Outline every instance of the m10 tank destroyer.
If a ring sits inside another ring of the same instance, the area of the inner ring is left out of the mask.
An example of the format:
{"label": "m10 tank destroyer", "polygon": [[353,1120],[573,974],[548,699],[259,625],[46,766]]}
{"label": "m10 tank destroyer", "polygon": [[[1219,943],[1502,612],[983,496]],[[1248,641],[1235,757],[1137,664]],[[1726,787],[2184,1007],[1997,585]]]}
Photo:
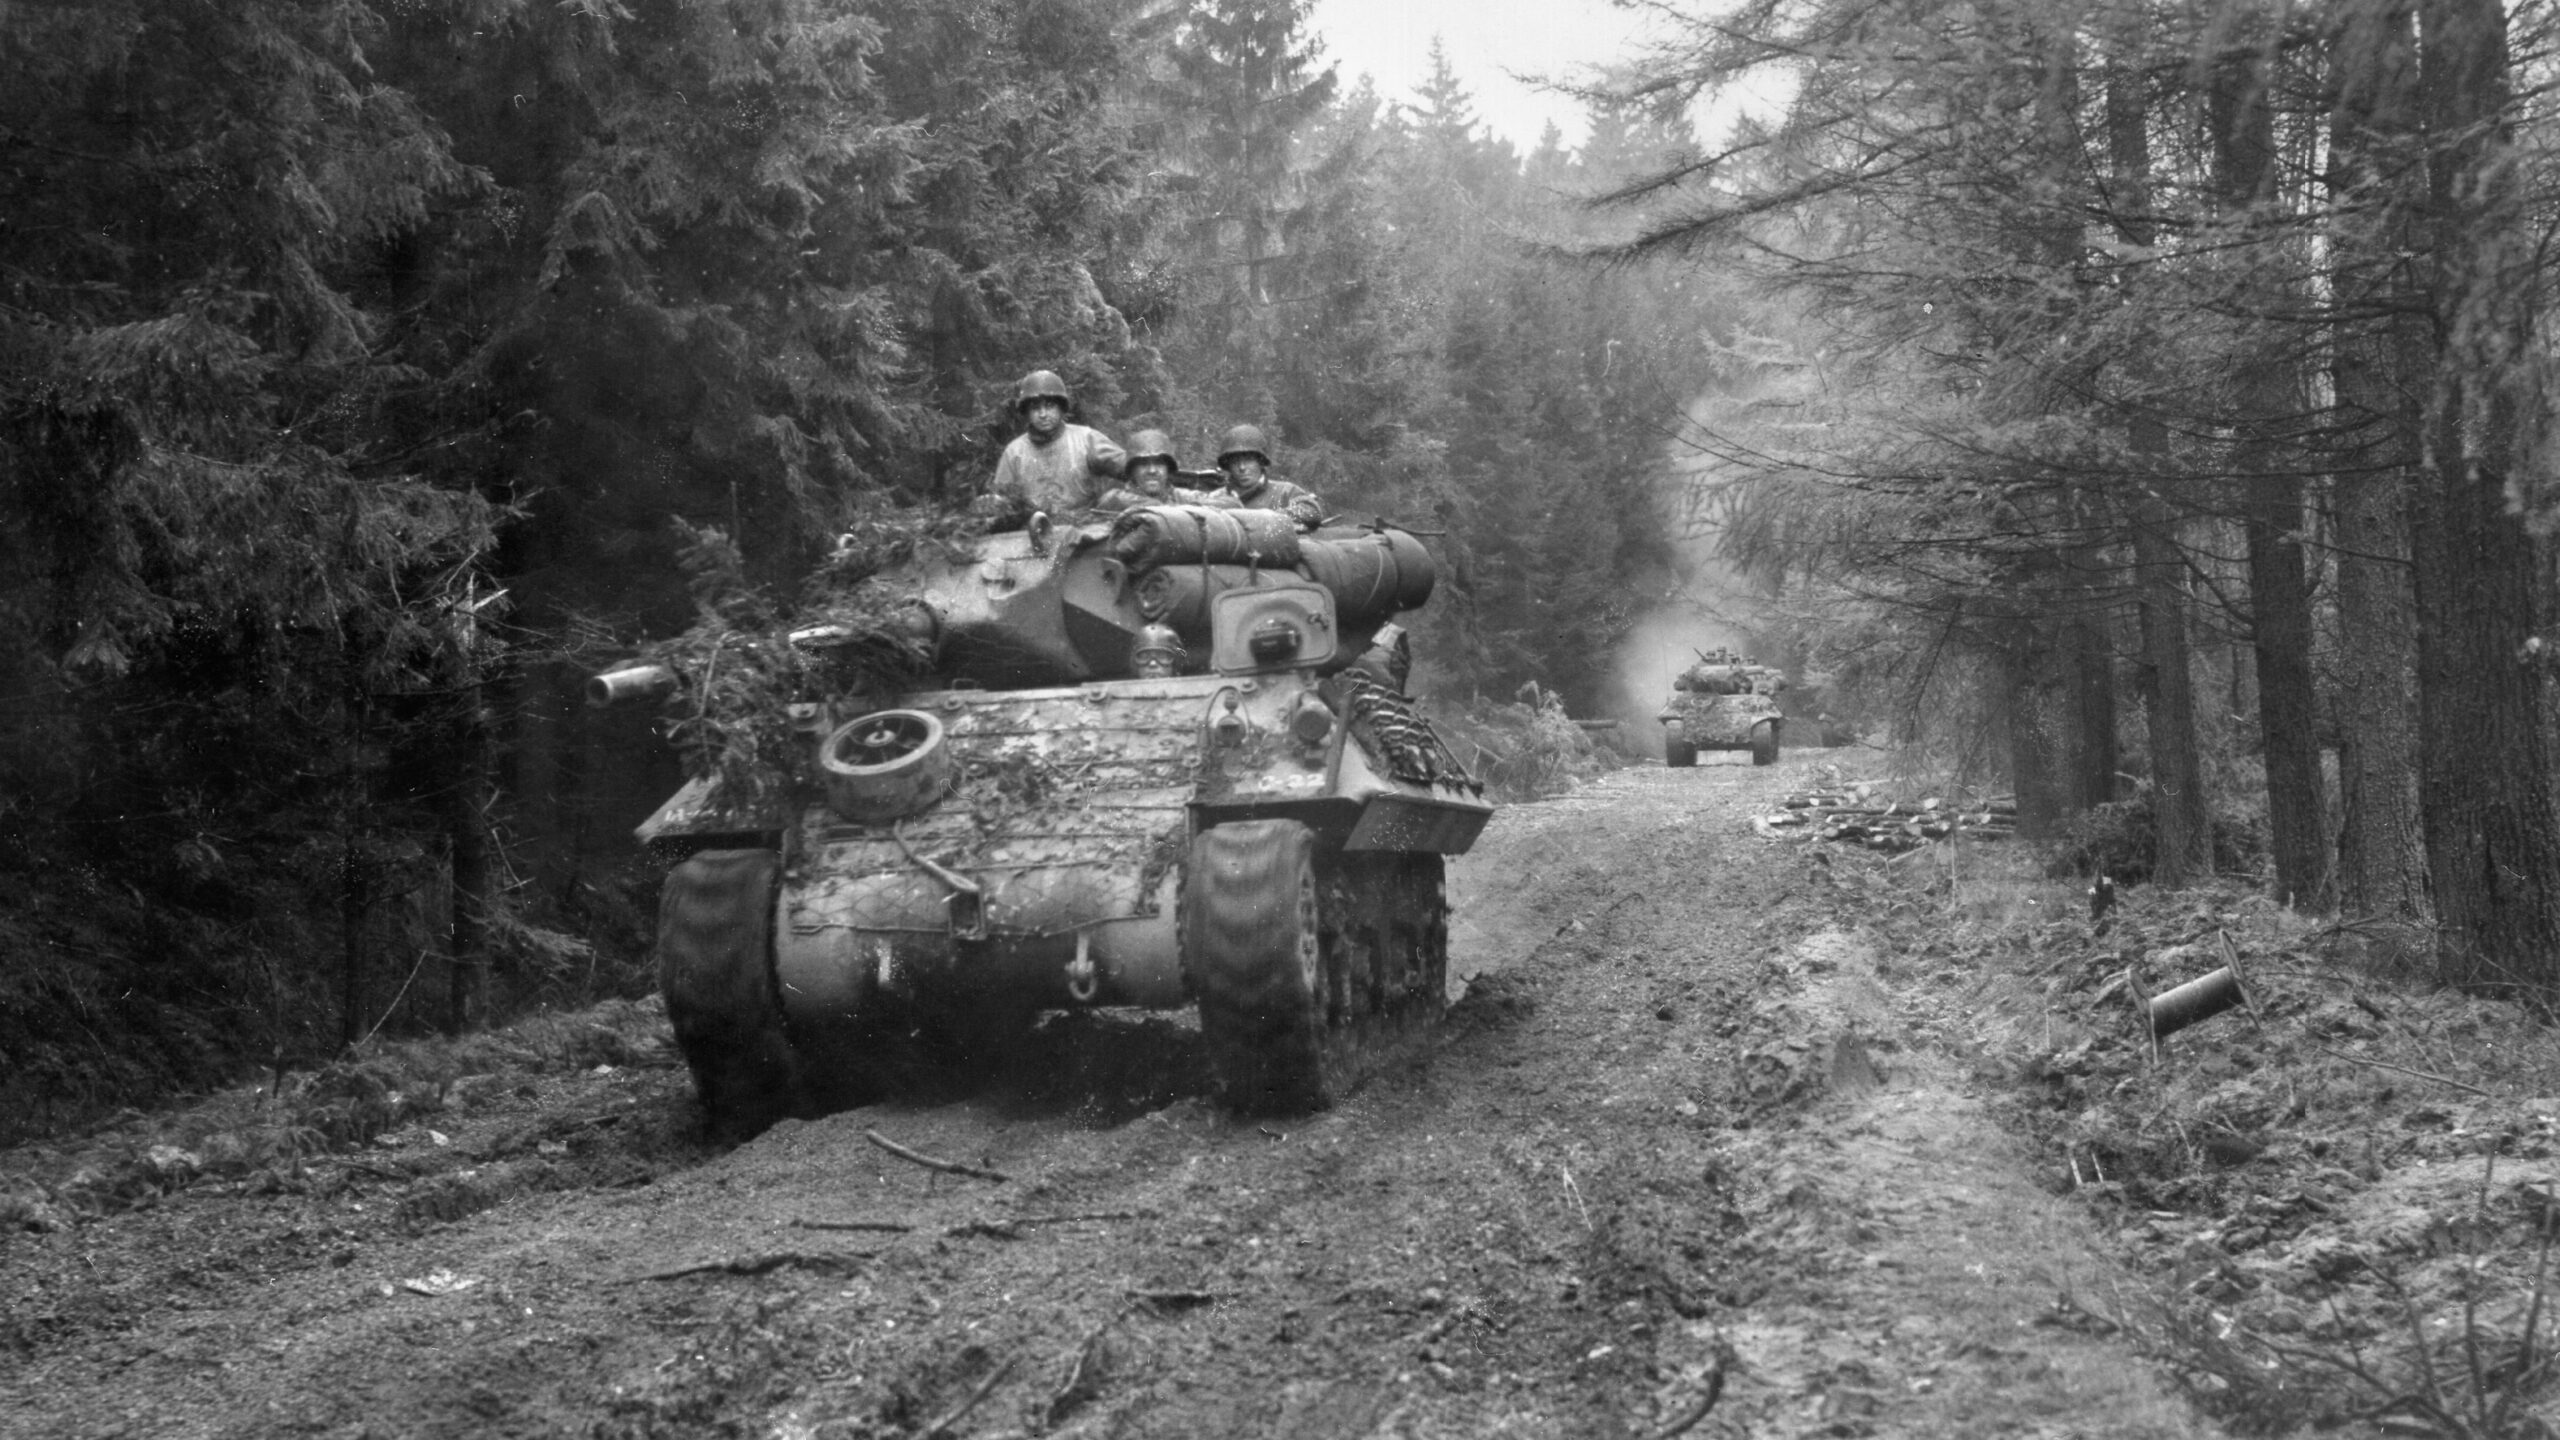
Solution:
{"label": "m10 tank destroyer", "polygon": [[[1273,512],[1162,504],[1092,523],[986,534],[963,557],[939,552],[870,583],[894,587],[904,639],[933,656],[930,682],[895,694],[812,695],[791,707],[807,770],[782,804],[733,804],[716,775],[691,782],[639,828],[645,843],[680,856],[663,888],[657,962],[671,1020],[714,1124],[730,1129],[864,1102],[895,1090],[919,1040],[942,1057],[983,1058],[1051,1008],[1193,1006],[1222,1103],[1241,1113],[1297,1113],[1329,1105],[1377,1040],[1433,1021],[1445,1002],[1447,931],[1442,861],[1471,847],[1493,808],[1404,693],[1409,647],[1394,617],[1428,601],[1435,568],[1418,540],[1391,525],[1299,532]],[[589,694],[599,703],[684,688],[687,678],[647,665],[597,677]],[[822,626],[792,635],[807,650],[880,638]]]}
{"label": "m10 tank destroyer", "polygon": [[1665,764],[1675,768],[1693,767],[1701,750],[1749,750],[1755,766],[1775,763],[1785,720],[1777,696],[1788,687],[1783,672],[1724,649],[1697,652],[1700,660],[1674,678],[1672,693],[1658,717],[1664,728]]}

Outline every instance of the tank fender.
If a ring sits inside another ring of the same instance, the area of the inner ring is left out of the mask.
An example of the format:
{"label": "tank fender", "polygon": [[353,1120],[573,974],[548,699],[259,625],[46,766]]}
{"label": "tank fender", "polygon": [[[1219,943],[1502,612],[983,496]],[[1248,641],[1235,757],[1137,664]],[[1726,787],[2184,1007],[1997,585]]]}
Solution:
{"label": "tank fender", "polygon": [[787,820],[779,803],[770,801],[738,802],[716,776],[693,777],[634,830],[635,837],[644,846],[699,837],[758,836],[780,832]]}

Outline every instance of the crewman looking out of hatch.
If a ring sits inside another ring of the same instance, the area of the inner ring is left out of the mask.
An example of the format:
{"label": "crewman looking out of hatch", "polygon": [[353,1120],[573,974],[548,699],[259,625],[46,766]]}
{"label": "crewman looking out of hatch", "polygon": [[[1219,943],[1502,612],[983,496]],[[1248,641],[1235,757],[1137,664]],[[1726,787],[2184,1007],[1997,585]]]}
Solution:
{"label": "crewman looking out of hatch", "polygon": [[1035,511],[1063,519],[1100,505],[1106,482],[1121,477],[1128,457],[1121,447],[1097,429],[1067,421],[1074,400],[1063,379],[1053,371],[1039,370],[1027,375],[1016,387],[1014,406],[1025,422],[1025,431],[1006,445],[986,494],[974,507],[999,529],[1018,527]]}
{"label": "crewman looking out of hatch", "polygon": [[1324,510],[1318,496],[1301,486],[1269,476],[1270,458],[1261,430],[1251,425],[1238,425],[1229,430],[1219,454],[1219,466],[1224,475],[1228,499],[1238,507],[1277,511],[1287,514],[1300,531],[1312,530],[1323,522]]}
{"label": "crewman looking out of hatch", "polygon": [[1136,432],[1129,441],[1124,482],[1101,497],[1100,508],[1117,511],[1141,505],[1178,504],[1227,504],[1222,494],[1215,499],[1192,486],[1192,482],[1216,482],[1220,472],[1182,470],[1169,437],[1163,430],[1147,429]]}

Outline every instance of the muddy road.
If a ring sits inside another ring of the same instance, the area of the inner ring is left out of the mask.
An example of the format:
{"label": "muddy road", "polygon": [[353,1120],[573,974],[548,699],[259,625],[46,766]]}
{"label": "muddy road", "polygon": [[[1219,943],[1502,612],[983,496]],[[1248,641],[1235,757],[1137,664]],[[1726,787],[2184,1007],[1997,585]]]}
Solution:
{"label": "muddy road", "polygon": [[[1563,800],[1507,809],[1453,874],[1453,973],[1466,987],[1439,1034],[1328,1113],[1287,1124],[1231,1122],[1210,1107],[1192,1033],[1165,1018],[1052,1020],[1020,1062],[976,1091],[786,1124],[734,1150],[700,1141],[682,1068],[644,1010],[594,1056],[445,1076],[433,1103],[359,1152],[226,1172],[106,1214],[70,1215],[25,1201],[0,1248],[0,1435],[28,1436],[1206,1436],[2177,1435],[2206,1433],[2068,1297],[2111,1285],[2072,1214],[2033,1185],[1959,1063],[1897,1028],[1894,992],[1846,929],[1840,892],[1806,849],[1756,837],[1747,816],[1806,779],[1809,759],[1756,770],[1735,754],[1683,771],[1631,769]],[[76,1157],[52,1150],[8,1157],[23,1197]],[[126,1162],[184,1172],[199,1152]]]}

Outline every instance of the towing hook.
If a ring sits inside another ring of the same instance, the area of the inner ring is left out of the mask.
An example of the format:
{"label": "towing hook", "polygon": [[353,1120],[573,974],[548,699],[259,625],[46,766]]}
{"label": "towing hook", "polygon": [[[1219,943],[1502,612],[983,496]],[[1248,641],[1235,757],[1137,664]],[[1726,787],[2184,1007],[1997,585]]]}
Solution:
{"label": "towing hook", "polygon": [[1218,702],[1224,709],[1215,715],[1211,723],[1212,738],[1219,744],[1229,746],[1240,744],[1246,732],[1247,723],[1240,713],[1241,695],[1235,687],[1229,687],[1219,693]]}
{"label": "towing hook", "polygon": [[1098,992],[1098,971],[1090,955],[1090,929],[1078,929],[1075,938],[1075,954],[1066,971],[1068,993],[1078,1004],[1091,1004]]}

